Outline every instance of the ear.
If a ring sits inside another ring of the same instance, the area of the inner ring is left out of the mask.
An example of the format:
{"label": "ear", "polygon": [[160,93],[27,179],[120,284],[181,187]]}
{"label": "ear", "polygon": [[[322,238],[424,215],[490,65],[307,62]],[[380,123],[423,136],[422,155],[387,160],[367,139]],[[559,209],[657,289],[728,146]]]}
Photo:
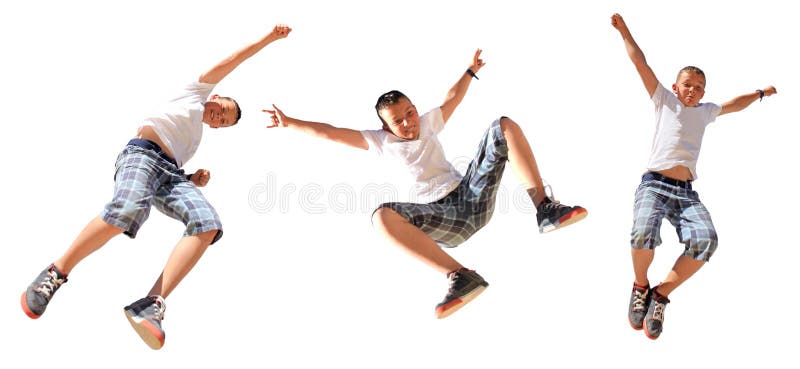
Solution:
{"label": "ear", "polygon": [[678,94],[678,91],[677,84],[672,84],[672,89],[673,93]]}
{"label": "ear", "polygon": [[389,125],[383,124],[382,127],[382,129],[390,133],[394,133],[391,130],[388,126]]}
{"label": "ear", "polygon": [[210,96],[208,100],[211,101],[218,99],[220,96],[218,94],[214,94]]}

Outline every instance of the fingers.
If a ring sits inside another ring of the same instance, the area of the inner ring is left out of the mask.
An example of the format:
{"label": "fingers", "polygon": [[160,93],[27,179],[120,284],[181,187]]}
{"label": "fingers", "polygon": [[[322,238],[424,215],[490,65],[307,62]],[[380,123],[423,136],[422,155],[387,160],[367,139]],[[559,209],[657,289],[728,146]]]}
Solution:
{"label": "fingers", "polygon": [[273,106],[272,104],[273,110],[266,109],[262,109],[262,111],[271,115],[270,119],[271,123],[271,124],[266,126],[266,128],[272,128],[279,127],[281,122],[281,119],[279,115],[283,113],[273,104]]}
{"label": "fingers", "polygon": [[282,38],[286,37],[290,33],[292,29],[288,25],[282,24],[277,24],[273,30],[273,33],[277,35],[278,37]]}

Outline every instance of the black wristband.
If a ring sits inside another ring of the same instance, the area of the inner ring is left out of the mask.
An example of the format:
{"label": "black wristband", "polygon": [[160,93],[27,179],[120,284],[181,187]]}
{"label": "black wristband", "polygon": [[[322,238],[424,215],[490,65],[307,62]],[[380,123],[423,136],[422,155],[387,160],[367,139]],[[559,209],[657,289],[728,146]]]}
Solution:
{"label": "black wristband", "polygon": [[469,75],[477,80],[478,79],[479,79],[475,73],[471,69],[467,69],[465,73],[469,74]]}
{"label": "black wristband", "polygon": [[764,95],[764,91],[760,89],[758,89],[755,91],[759,93],[759,101],[761,101],[763,99]]}
{"label": "black wristband", "polygon": [[186,180],[191,181],[192,174],[186,174],[185,176]]}

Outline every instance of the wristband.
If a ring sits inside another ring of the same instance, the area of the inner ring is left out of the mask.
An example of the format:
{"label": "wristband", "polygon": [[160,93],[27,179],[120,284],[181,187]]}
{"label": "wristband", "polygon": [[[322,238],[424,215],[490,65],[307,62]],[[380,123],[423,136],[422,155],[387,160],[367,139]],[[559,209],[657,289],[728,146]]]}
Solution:
{"label": "wristband", "polygon": [[761,101],[763,99],[764,95],[764,91],[760,89],[758,89],[755,91],[759,93],[759,101]]}
{"label": "wristband", "polygon": [[466,73],[477,80],[479,79],[475,73],[471,69],[467,69],[465,73]]}
{"label": "wristband", "polygon": [[191,181],[192,174],[186,174],[185,177],[187,181]]}

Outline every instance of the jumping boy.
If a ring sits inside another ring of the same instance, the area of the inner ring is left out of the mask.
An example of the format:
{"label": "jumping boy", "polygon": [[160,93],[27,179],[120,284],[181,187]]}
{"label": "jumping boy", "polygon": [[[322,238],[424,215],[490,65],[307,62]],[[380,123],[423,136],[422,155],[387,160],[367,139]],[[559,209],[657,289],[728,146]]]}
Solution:
{"label": "jumping boy", "polygon": [[375,109],[383,124],[382,129],[361,131],[336,127],[329,124],[305,121],[289,117],[273,105],[273,110],[263,110],[271,115],[272,127],[287,127],[363,150],[372,150],[378,154],[403,163],[415,185],[414,202],[406,203],[394,202],[381,204],[373,213],[372,222],[379,232],[392,242],[449,277],[450,287],[443,301],[438,304],[435,311],[438,318],[445,318],[473,299],[487,287],[488,283],[473,270],[467,269],[444,251],[441,247],[454,247],[464,242],[488,222],[493,212],[496,194],[506,162],[510,163],[518,178],[527,185],[527,191],[537,210],[537,219],[540,232],[548,232],[581,220],[587,215],[586,210],[578,206],[564,206],[546,196],[535,158],[520,126],[509,118],[501,117],[493,122],[482,138],[476,155],[463,176],[446,160],[444,151],[437,137],[465,95],[472,80],[484,65],[479,48],[475,53],[471,64],[449,91],[442,105],[420,116],[409,98],[398,91],[387,92],[378,99]]}
{"label": "jumping boy", "polygon": [[29,317],[36,319],[42,315],[55,293],[80,261],[103,246],[112,238],[122,233],[133,239],[153,206],[166,215],[183,222],[187,228],[167,261],[166,266],[146,296],[125,307],[124,313],[135,330],[152,349],[159,349],[164,345],[165,334],[161,324],[166,306],[164,301],[199,260],[207,248],[222,237],[222,226],[217,213],[198,188],[207,185],[211,173],[203,168],[186,176],[182,168],[196,152],[203,133],[203,122],[213,129],[235,125],[241,116],[241,110],[233,99],[210,94],[216,85],[239,65],[270,43],[288,36],[292,28],[285,25],[276,25],[269,34],[239,50],[200,76],[198,81],[190,83],[167,104],[143,119],[136,136],[125,147],[118,157],[116,163],[114,196],[98,217],[91,220],[63,255],[41,272],[21,296],[22,309]]}
{"label": "jumping boy", "polygon": [[[618,30],[624,42],[628,55],[636,68],[655,107],[656,129],[647,170],[636,192],[634,204],[634,217],[631,235],[632,259],[635,278],[629,304],[629,322],[634,329],[639,330],[643,328],[648,338],[655,339],[659,337],[663,329],[665,307],[670,302],[669,295],[703,266],[713,254],[717,246],[717,235],[709,214],[696,192],[692,190],[692,182],[697,178],[696,167],[705,127],[715,120],[717,116],[743,110],[755,101],[776,93],[776,89],[772,86],[739,96],[721,105],[710,103],[699,103],[705,92],[706,79],[703,71],[691,65],[680,70],[670,93],[657,79],[621,16],[615,13],[611,18],[611,25]],[[660,234],[661,220],[666,217],[676,229],[680,240],[685,245],[685,249],[663,281],[651,289],[648,277],[648,270],[654,258],[654,249],[661,243]]]}

